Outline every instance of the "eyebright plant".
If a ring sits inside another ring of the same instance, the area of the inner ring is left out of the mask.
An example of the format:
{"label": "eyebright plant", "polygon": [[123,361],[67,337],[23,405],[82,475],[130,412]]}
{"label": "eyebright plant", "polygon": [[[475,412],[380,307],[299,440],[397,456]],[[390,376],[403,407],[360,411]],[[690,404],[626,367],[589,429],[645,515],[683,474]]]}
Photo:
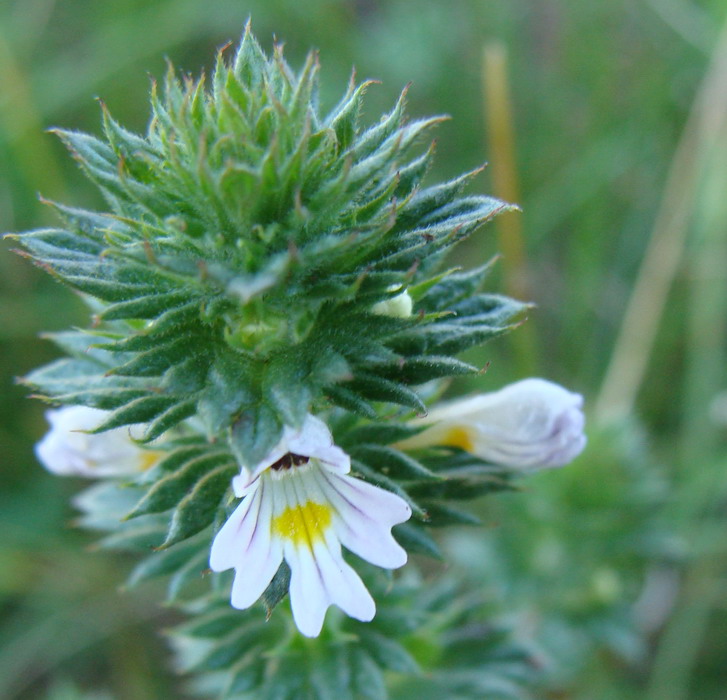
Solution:
{"label": "eyebright plant", "polygon": [[526,305],[482,290],[491,263],[466,271],[445,267],[446,252],[496,215],[514,207],[490,197],[462,193],[477,170],[440,185],[423,185],[434,151],[416,146],[443,117],[405,121],[405,90],[391,112],[366,129],[358,121],[367,82],[354,82],[330,113],[318,106],[318,58],[312,53],[298,74],[288,67],[280,47],[266,57],[248,28],[234,56],[220,52],[211,79],[179,78],[171,66],[162,89],[151,88],[152,119],[144,136],[128,132],[103,108],[103,138],[66,130],[56,132],[106,199],[109,213],[90,212],[51,202],[61,227],[14,235],[30,259],[82,295],[92,309],[91,327],[48,335],[67,355],[22,379],[38,396],[58,407],[48,412],[52,430],[37,448],[40,460],[54,473],[104,478],[76,498],[83,526],[107,533],[101,545],[141,553],[128,585],[167,575],[169,598],[190,615],[190,621],[171,633],[180,669],[191,673],[200,692],[228,698],[384,698],[397,695],[388,670],[413,678],[427,669],[429,692],[447,692],[449,697],[522,697],[533,656],[496,626],[480,596],[455,582],[424,585],[406,553],[442,557],[431,527],[477,522],[458,502],[510,488],[517,471],[564,464],[583,448],[580,398],[546,382],[498,393],[472,415],[446,407],[417,422],[448,378],[481,371],[456,356],[507,331]]}

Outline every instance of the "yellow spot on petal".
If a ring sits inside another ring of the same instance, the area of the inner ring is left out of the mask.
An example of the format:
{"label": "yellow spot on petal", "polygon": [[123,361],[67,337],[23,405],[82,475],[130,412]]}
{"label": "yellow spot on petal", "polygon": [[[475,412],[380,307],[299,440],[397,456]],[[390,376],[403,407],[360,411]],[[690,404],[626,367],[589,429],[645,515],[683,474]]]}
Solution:
{"label": "yellow spot on petal", "polygon": [[289,507],[273,520],[273,532],[297,545],[305,545],[311,550],[316,541],[321,540],[325,532],[331,524],[331,510],[329,506],[312,502],[307,502],[303,505],[299,504],[293,507]]}
{"label": "yellow spot on petal", "polygon": [[461,427],[453,427],[445,433],[442,439],[441,444],[448,446],[457,447],[469,452],[474,452],[474,443],[470,431]]}
{"label": "yellow spot on petal", "polygon": [[139,465],[139,471],[146,471],[158,462],[163,453],[158,451],[144,450],[140,456]]}

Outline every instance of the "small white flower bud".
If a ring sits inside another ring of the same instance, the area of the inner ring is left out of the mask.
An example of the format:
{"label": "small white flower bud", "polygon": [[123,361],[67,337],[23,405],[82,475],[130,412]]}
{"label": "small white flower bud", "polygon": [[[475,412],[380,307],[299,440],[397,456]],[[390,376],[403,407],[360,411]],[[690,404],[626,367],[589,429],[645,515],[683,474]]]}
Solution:
{"label": "small white flower bud", "polygon": [[[388,316],[398,318],[407,318],[412,315],[413,301],[407,290],[405,289],[401,293],[390,298],[377,303],[372,306],[371,311],[375,314]],[[400,288],[399,285],[395,285],[387,290],[394,291]]]}
{"label": "small white flower bud", "polygon": [[102,477],[130,476],[150,467],[159,457],[159,452],[143,449],[133,442],[130,430],[136,426],[116,428],[100,434],[89,434],[85,432],[97,428],[108,415],[107,411],[81,406],[70,406],[46,411],[46,417],[52,428],[35,447],[37,458],[49,471],[62,476]]}
{"label": "small white flower bud", "polygon": [[579,394],[573,393],[554,383],[539,378],[530,378],[509,385],[498,391],[456,401],[432,410],[423,420],[433,425],[421,433],[400,443],[400,447],[408,449],[435,445],[443,445],[459,447],[489,462],[517,469],[526,470],[564,466],[581,453],[585,446],[583,400]]}

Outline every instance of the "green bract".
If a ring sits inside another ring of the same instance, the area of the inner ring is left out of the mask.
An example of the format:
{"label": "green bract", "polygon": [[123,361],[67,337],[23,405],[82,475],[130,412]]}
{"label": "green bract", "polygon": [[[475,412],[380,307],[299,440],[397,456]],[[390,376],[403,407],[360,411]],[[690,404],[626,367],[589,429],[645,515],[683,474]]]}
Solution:
{"label": "green bract", "polygon": [[[405,122],[404,92],[391,113],[362,131],[357,119],[368,83],[352,84],[335,109],[324,115],[317,104],[318,60],[312,53],[299,75],[292,72],[279,49],[268,59],[248,30],[231,62],[220,52],[211,81],[177,78],[171,68],[161,94],[152,90],[152,118],[146,135],[130,134],[103,109],[104,139],[62,129],[57,132],[109,203],[111,213],[96,213],[55,205],[64,227],[25,233],[18,238],[33,259],[72,287],[100,301],[92,332],[103,342],[93,354],[53,364],[28,376],[26,382],[57,403],[90,405],[113,411],[101,429],[133,423],[149,423],[145,438],[150,441],[191,416],[200,415],[210,439],[225,434],[235,455],[245,464],[255,463],[278,441],[283,424],[298,426],[306,412],[334,404],[371,418],[376,415],[371,402],[384,401],[423,411],[423,402],[411,387],[431,379],[476,371],[452,356],[501,332],[522,305],[497,295],[475,294],[487,268],[465,274],[436,272],[443,252],[510,205],[489,197],[460,194],[474,172],[442,185],[421,187],[434,149],[412,154],[412,145],[442,117]],[[406,287],[415,303],[413,315],[405,318],[372,313],[372,305],[399,294]],[[66,333],[61,344],[84,348],[95,339]]]}

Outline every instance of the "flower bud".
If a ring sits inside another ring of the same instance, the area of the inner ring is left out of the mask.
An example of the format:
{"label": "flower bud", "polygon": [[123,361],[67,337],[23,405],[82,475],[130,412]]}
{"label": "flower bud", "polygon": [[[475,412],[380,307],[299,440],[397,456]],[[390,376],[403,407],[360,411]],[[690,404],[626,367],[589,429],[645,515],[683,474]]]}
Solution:
{"label": "flower bud", "polygon": [[105,477],[130,476],[148,468],[159,458],[159,452],[143,449],[133,442],[131,430],[134,426],[121,427],[97,434],[91,434],[83,431],[90,431],[99,426],[108,414],[102,410],[81,406],[69,406],[46,411],[46,417],[52,428],[35,447],[37,458],[49,471],[62,476]]}
{"label": "flower bud", "polygon": [[[371,309],[375,314],[399,318],[407,318],[412,315],[413,301],[407,290],[405,290],[394,296],[374,304]],[[397,285],[393,285],[388,291],[394,291],[401,288]]]}
{"label": "flower bud", "polygon": [[491,463],[523,470],[530,470],[563,466],[572,461],[585,447],[583,400],[579,394],[573,393],[554,383],[539,378],[530,378],[509,385],[498,391],[455,401],[432,410],[423,420],[433,425],[419,434],[398,444],[405,449],[438,445],[459,447]]}

